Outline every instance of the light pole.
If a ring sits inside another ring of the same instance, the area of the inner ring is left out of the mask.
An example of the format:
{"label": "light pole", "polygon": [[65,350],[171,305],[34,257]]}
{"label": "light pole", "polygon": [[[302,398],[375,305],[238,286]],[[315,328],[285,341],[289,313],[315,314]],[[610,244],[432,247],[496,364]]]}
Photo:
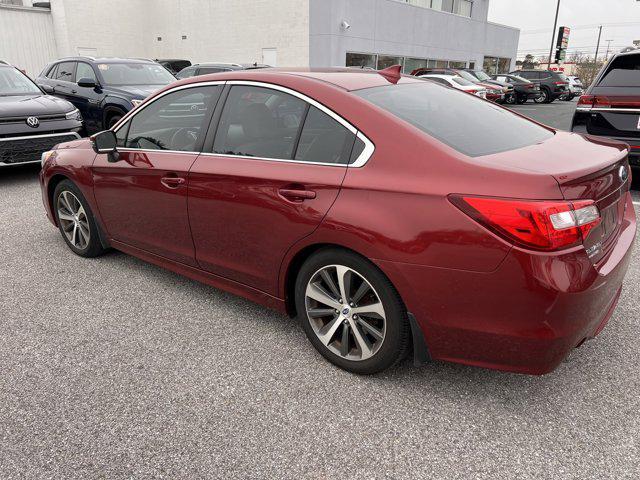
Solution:
{"label": "light pole", "polygon": [[613,40],[609,39],[610,40],[605,40],[607,43],[607,49],[605,59],[605,63],[608,59],[608,57],[610,49],[610,45]]}
{"label": "light pole", "polygon": [[551,68],[551,63],[553,51],[557,25],[559,12],[560,4],[561,0],[557,0],[557,7],[555,17],[554,25],[552,33],[551,45],[550,49],[548,67],[549,71]]}

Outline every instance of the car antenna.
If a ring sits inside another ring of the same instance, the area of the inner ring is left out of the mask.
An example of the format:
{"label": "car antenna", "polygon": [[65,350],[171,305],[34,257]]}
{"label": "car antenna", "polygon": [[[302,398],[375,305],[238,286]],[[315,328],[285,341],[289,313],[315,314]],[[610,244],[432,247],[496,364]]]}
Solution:
{"label": "car antenna", "polygon": [[402,67],[401,65],[395,65],[378,71],[378,73],[391,83],[397,84],[401,77],[401,73]]}

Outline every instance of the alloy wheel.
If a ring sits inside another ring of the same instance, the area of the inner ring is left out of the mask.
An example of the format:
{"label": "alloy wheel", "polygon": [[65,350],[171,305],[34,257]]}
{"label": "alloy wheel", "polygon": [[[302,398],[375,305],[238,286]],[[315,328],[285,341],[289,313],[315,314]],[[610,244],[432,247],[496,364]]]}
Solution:
{"label": "alloy wheel", "polygon": [[341,265],[330,265],[322,268],[313,275],[307,285],[305,295],[305,302],[307,318],[318,339],[333,353],[348,360],[359,361],[371,358],[378,352],[384,341],[386,332],[386,314],[381,298],[367,279],[351,268]]}
{"label": "alloy wheel", "polygon": [[65,190],[60,193],[57,202],[57,213],[61,228],[66,238],[71,245],[80,250],[84,250],[89,245],[90,237],[90,231],[89,222],[84,208],[79,200],[72,192]]}

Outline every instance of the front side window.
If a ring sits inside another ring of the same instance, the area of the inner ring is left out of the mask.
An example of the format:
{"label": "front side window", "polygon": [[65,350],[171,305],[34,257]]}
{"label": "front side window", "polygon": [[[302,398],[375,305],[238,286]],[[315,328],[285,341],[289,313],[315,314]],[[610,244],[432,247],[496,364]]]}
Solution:
{"label": "front side window", "polygon": [[167,85],[175,81],[175,77],[168,72],[165,68],[158,64],[130,63],[105,63],[97,65],[106,85],[115,86],[156,85]]}
{"label": "front side window", "polygon": [[0,96],[23,95],[39,95],[42,93],[38,87],[25,75],[23,73],[12,67],[0,67]]}
{"label": "front side window", "polygon": [[217,101],[222,90],[222,86],[214,86],[198,87],[181,90],[168,94],[145,107],[117,131],[118,145],[123,144],[126,148],[150,150],[162,150],[194,152],[205,132],[204,126],[209,117],[209,113]]}
{"label": "front side window", "polygon": [[250,86],[233,86],[229,94],[219,124],[214,143],[214,153],[244,156],[280,159],[292,159],[296,140],[308,105],[303,100],[283,92],[267,88]]}
{"label": "front side window", "polygon": [[[353,92],[357,95],[412,125],[428,135],[446,144],[467,156],[474,157],[512,150],[542,142],[554,136],[552,132],[507,110],[461,91],[453,89],[445,89],[430,82],[422,82],[415,84],[402,84],[371,88]],[[509,135],[497,135],[496,132],[509,132]]]}
{"label": "front side window", "polygon": [[89,64],[82,62],[77,63],[76,76],[76,81],[83,79],[87,79],[92,80],[97,83],[97,80],[93,68]]}
{"label": "front side window", "polygon": [[177,79],[180,79],[189,78],[195,75],[196,69],[196,67],[189,67],[180,71],[176,76]]}
{"label": "front side window", "polygon": [[62,81],[73,82],[74,78],[75,62],[65,62],[59,64],[57,70],[55,79]]}

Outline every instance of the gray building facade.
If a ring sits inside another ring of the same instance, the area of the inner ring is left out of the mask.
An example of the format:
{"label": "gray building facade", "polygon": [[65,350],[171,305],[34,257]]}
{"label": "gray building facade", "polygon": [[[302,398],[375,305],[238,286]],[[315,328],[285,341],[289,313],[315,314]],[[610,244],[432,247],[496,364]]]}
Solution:
{"label": "gray building facade", "polygon": [[309,41],[310,45],[309,62],[311,66],[364,66],[374,68],[383,68],[390,65],[402,63],[406,73],[421,66],[438,67],[481,67],[492,73],[506,72],[515,67],[520,31],[515,28],[487,22],[489,0],[310,0],[309,25]]}

